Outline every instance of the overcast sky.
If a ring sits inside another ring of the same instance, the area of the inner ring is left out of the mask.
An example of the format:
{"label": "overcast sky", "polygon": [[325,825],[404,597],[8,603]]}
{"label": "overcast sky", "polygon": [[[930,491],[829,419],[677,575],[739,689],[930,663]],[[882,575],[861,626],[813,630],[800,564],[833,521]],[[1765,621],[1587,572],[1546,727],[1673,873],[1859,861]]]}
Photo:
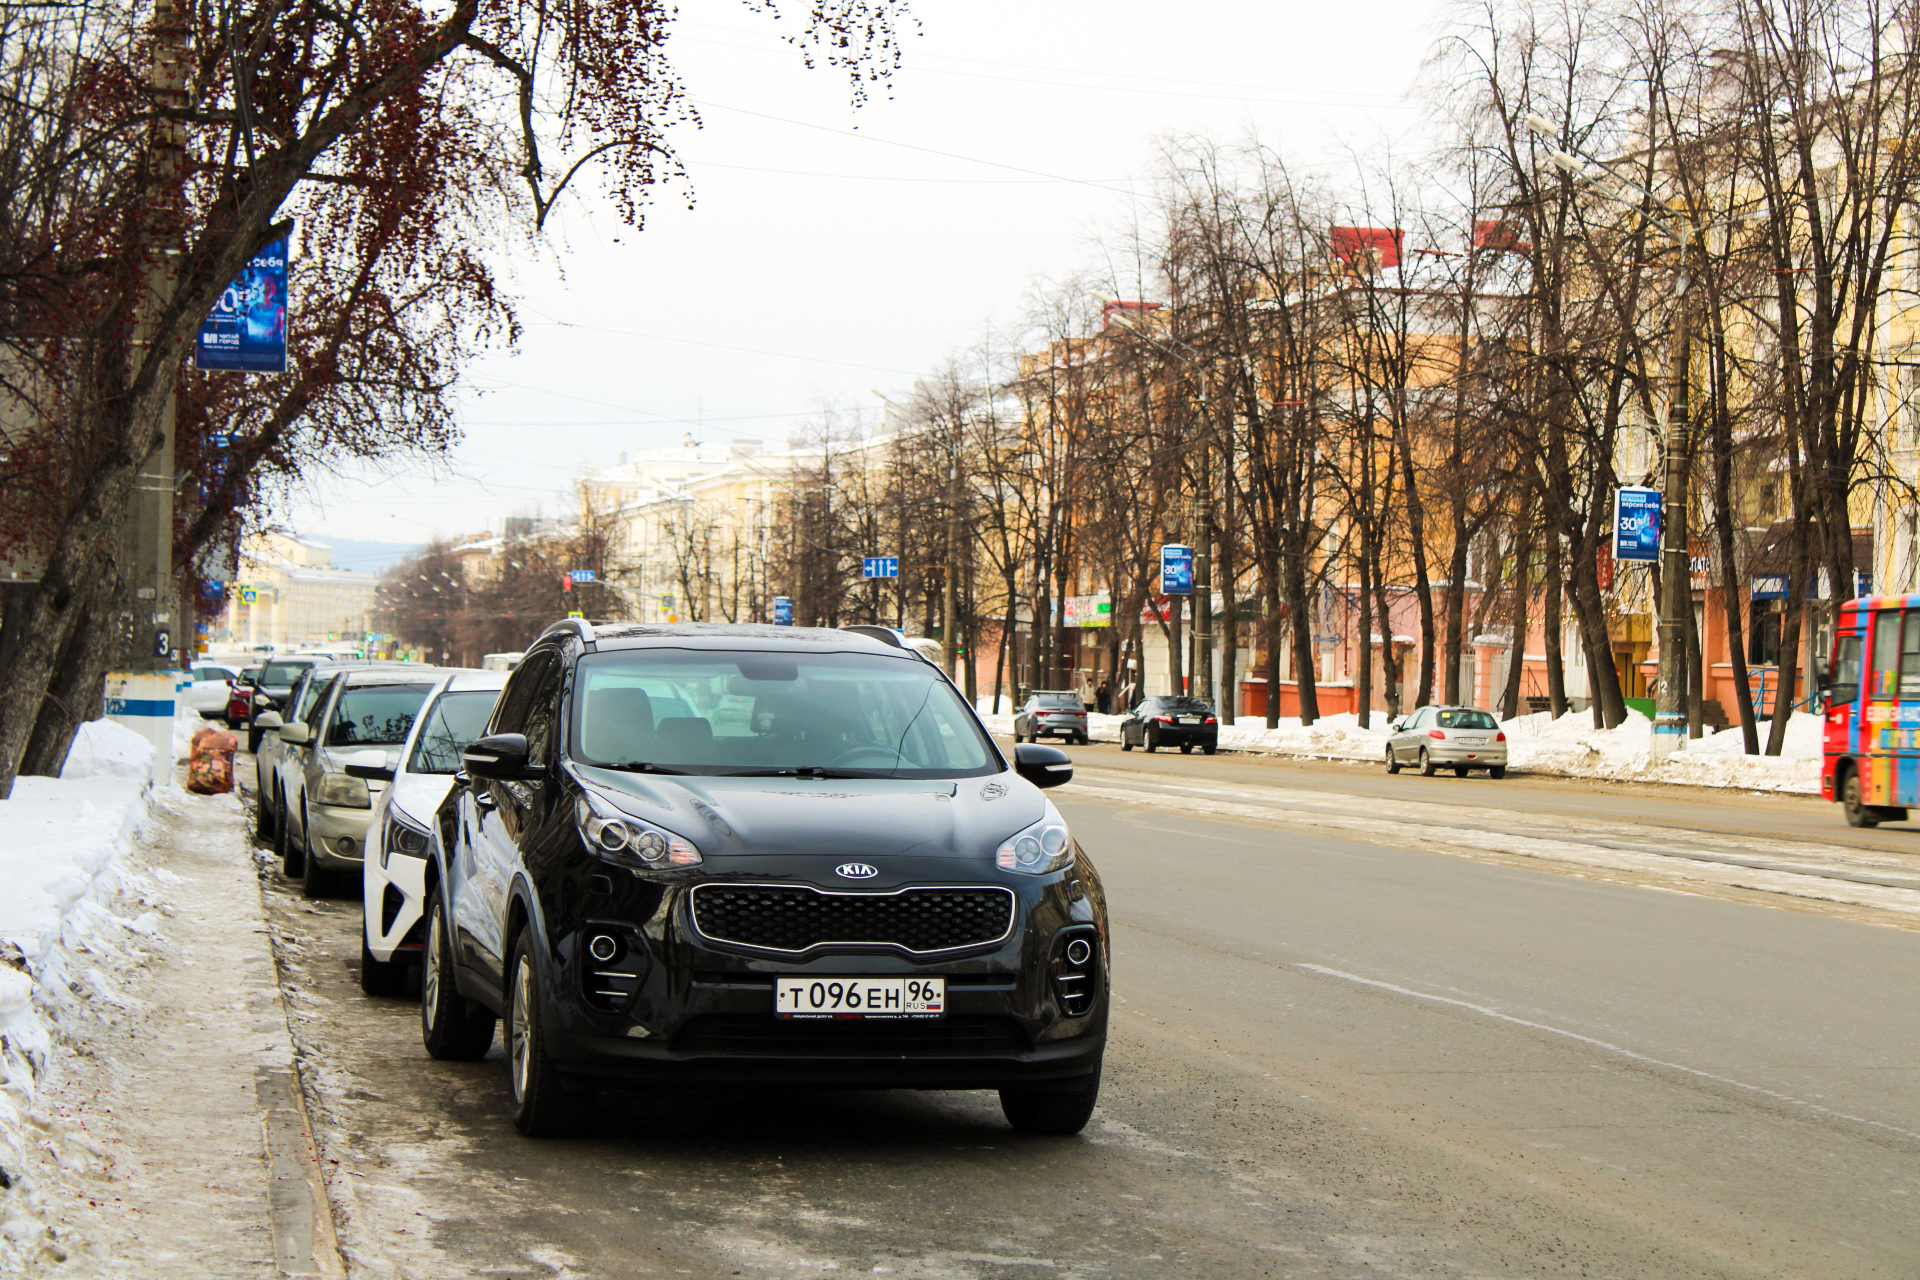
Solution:
{"label": "overcast sky", "polygon": [[774,446],[825,407],[874,413],[874,390],[899,391],[992,325],[1017,321],[1036,281],[1091,262],[1095,239],[1125,227],[1136,196],[1147,197],[1161,140],[1190,133],[1232,142],[1253,132],[1303,158],[1326,157],[1418,129],[1423,115],[1408,94],[1444,11],[1437,0],[1369,0],[1316,4],[1192,0],[1177,6],[1133,0],[920,0],[900,74],[856,111],[843,76],[805,68],[771,21],[726,0],[687,0],[669,45],[705,121],[673,136],[691,175],[694,206],[664,190],[638,234],[590,195],[572,203],[549,256],[512,265],[527,332],[517,351],[495,353],[473,367],[463,398],[464,443],[440,466],[362,472],[319,481],[287,520],[310,535],[406,542],[499,528],[506,514],[564,511],[572,477],[628,451],[681,441],[759,438]]}

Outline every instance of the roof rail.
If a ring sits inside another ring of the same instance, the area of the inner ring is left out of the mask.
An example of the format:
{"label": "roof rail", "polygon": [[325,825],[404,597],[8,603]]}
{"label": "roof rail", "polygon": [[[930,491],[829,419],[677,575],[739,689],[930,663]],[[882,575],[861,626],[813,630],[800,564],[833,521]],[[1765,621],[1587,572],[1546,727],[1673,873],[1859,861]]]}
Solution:
{"label": "roof rail", "polygon": [[903,632],[892,628],[868,624],[852,624],[839,629],[871,638],[896,648],[909,649]]}
{"label": "roof rail", "polygon": [[560,619],[547,627],[541,634],[541,639],[549,634],[570,631],[576,634],[587,644],[593,644],[596,638],[592,624],[584,618],[570,618]]}

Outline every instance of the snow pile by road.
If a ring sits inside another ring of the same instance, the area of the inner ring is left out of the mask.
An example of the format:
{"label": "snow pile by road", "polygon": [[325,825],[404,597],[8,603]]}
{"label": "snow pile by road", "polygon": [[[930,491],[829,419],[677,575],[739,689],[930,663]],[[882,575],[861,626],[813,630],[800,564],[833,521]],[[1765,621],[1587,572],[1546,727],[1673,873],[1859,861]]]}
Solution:
{"label": "snow pile by road", "polygon": [[127,860],[157,800],[150,780],[153,747],[132,730],[103,719],[82,726],[60,778],[19,777],[10,798],[0,802],[0,978],[0,1170],[0,1272],[17,1270],[35,1256],[61,1257],[63,1247],[46,1227],[35,1170],[81,1170],[97,1155],[85,1133],[35,1109],[37,1086],[61,1048],[85,1042],[90,1026],[128,1007],[116,975],[149,959],[143,947],[158,931],[159,880],[165,873],[136,871]]}
{"label": "snow pile by road", "polygon": [[[1818,716],[1796,715],[1789,720],[1781,757],[1745,756],[1742,734],[1737,726],[1689,743],[1656,768],[1651,762],[1651,721],[1640,713],[1629,709],[1625,722],[1611,730],[1595,729],[1590,712],[1570,712],[1556,720],[1548,712],[1524,715],[1502,723],[1508,738],[1510,767],[1514,772],[1818,794],[1823,724]],[[1376,710],[1364,728],[1352,713],[1324,716],[1308,727],[1290,716],[1270,730],[1262,718],[1243,717],[1219,730],[1221,748],[1256,753],[1375,763],[1384,760],[1388,716]],[[1118,742],[1121,716],[1088,714],[1089,736],[1096,741]],[[979,700],[980,718],[991,733],[1011,735],[1012,713],[991,714],[991,697]],[[1763,747],[1770,725],[1763,720],[1758,727]]]}

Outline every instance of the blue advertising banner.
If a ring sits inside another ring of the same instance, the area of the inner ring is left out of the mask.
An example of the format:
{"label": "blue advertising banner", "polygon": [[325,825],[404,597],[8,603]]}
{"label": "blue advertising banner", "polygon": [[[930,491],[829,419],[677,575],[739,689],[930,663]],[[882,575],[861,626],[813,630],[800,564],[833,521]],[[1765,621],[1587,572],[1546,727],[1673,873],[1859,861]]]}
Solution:
{"label": "blue advertising banner", "polygon": [[1639,561],[1658,561],[1660,554],[1662,519],[1662,491],[1641,487],[1622,487],[1616,493],[1613,527],[1613,556],[1616,560]]}
{"label": "blue advertising banner", "polygon": [[864,557],[863,579],[893,579],[899,577],[899,558],[895,556]]}
{"label": "blue advertising banner", "polygon": [[1191,595],[1193,591],[1193,550],[1191,546],[1176,544],[1163,544],[1160,550],[1161,574],[1160,595]]}
{"label": "blue advertising banner", "polygon": [[773,606],[773,625],[790,626],[794,625],[794,617],[793,602],[790,597],[774,597]]}
{"label": "blue advertising banner", "polygon": [[195,365],[199,370],[280,373],[286,370],[288,295],[288,239],[282,238],[257,254],[239,277],[229,285],[205,320],[195,345]]}

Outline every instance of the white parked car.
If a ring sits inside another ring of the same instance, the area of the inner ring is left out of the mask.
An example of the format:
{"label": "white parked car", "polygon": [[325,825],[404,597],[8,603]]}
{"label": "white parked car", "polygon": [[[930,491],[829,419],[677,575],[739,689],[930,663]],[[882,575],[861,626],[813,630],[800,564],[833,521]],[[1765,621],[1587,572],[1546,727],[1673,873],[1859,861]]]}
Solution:
{"label": "white parked car", "polygon": [[509,671],[459,671],[444,676],[428,694],[393,767],[371,761],[346,763],[346,772],[370,780],[391,780],[378,794],[367,833],[363,872],[364,920],[360,983],[368,995],[391,996],[404,991],[408,966],[419,962],[423,949],[429,826],[462,765],[461,750],[483,732]]}
{"label": "white parked car", "polygon": [[221,719],[226,716],[232,692],[232,682],[237,676],[238,668],[202,662],[191,669],[191,684],[181,693],[187,705],[205,719]]}

